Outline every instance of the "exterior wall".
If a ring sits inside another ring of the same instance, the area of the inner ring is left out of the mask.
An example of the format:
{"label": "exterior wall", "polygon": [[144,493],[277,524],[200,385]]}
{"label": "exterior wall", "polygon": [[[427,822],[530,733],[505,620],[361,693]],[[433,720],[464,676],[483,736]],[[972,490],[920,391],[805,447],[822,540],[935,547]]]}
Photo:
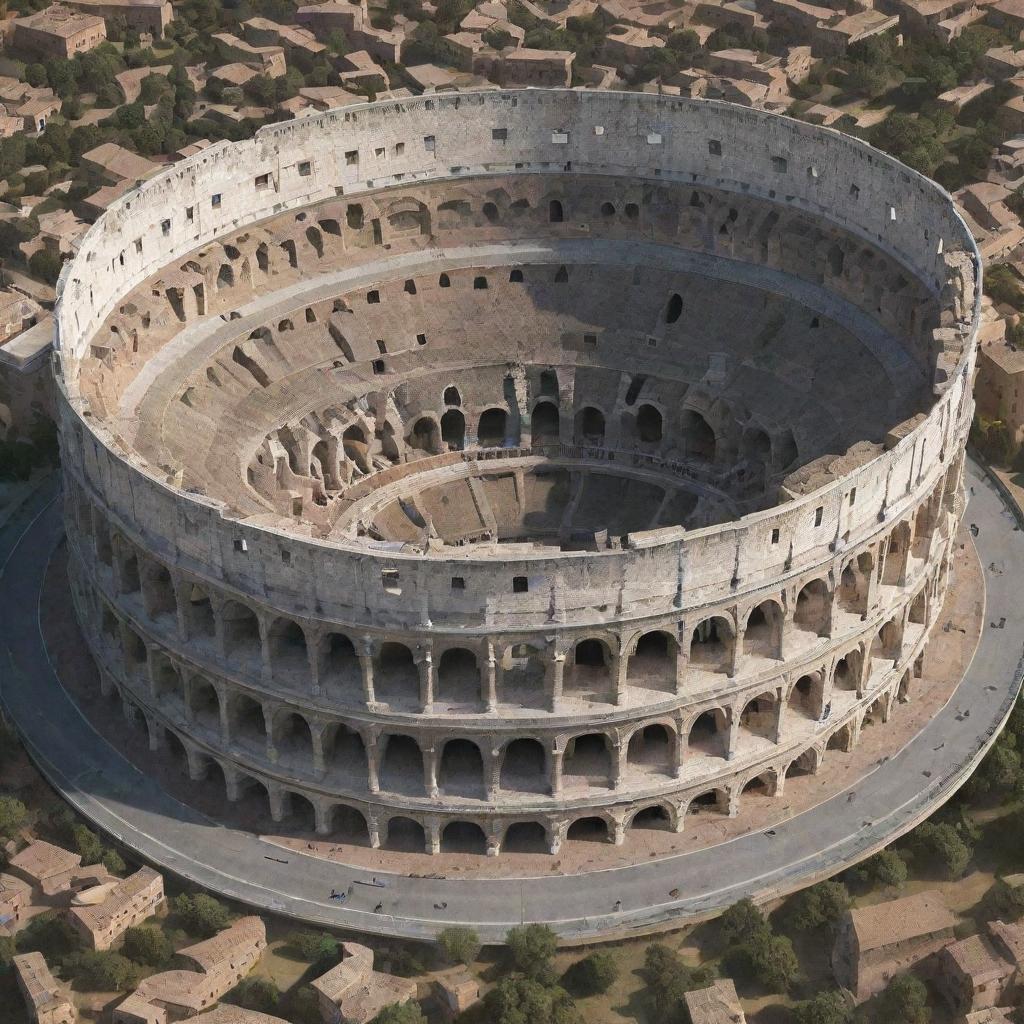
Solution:
{"label": "exterior wall", "polygon": [[[86,944],[94,950],[107,950],[129,928],[139,924],[155,913],[164,898],[162,877],[151,869],[143,868],[120,883],[120,887],[140,887],[102,927],[97,927],[91,918],[98,908],[84,908],[72,907],[69,912],[69,921],[79,933]],[[107,899],[118,899],[117,889]]]}
{"label": "exterior wall", "polygon": [[[120,693],[128,716],[144,715],[154,747],[175,735],[197,780],[217,765],[231,799],[262,790],[275,821],[308,804],[321,834],[332,834],[340,814],[361,819],[369,845],[385,844],[391,820],[408,817],[422,826],[427,850],[440,850],[449,823],[473,822],[494,854],[514,823],[540,823],[550,850],[556,851],[576,820],[595,818],[620,843],[638,812],[656,808],[675,831],[698,806],[735,814],[751,782],[778,796],[793,766],[815,770],[828,746],[852,747],[869,708],[887,719],[895,700],[912,696],[928,634],[948,585],[953,541],[962,506],[963,449],[970,420],[977,280],[956,283],[946,251],[974,260],[974,245],[945,193],[883,155],[837,133],[726,105],[646,96],[532,91],[473,94],[358,107],[260,131],[253,142],[212,147],[121,199],[91,230],[60,281],[58,362],[67,507],[75,600],[108,691]],[[87,345],[119,297],[164,265],[229,230],[342,193],[356,197],[398,182],[523,173],[555,176],[570,166],[573,173],[689,181],[806,211],[888,252],[935,293],[961,340],[944,351],[936,340],[935,402],[929,414],[879,456],[827,487],[721,527],[664,530],[622,550],[459,557],[389,551],[253,527],[210,498],[181,492],[124,452],[86,408],[77,377]],[[606,706],[583,713],[564,698],[565,675],[577,643],[591,638],[604,646],[610,685]],[[435,710],[434,694],[443,654],[453,647],[470,650],[480,675],[480,709],[455,716]],[[544,705],[529,715],[503,713],[503,682],[514,648],[530,645],[544,679]],[[636,700],[628,673],[641,637],[662,632],[672,659],[659,700]],[[403,644],[415,664],[415,693],[400,715],[376,698],[386,644]],[[423,767],[411,793],[387,781],[387,748],[399,735],[415,744]],[[750,612],[767,602],[775,610],[777,659],[745,652]],[[526,789],[503,784],[505,757],[516,740],[530,742],[543,767]],[[578,744],[603,744],[606,767],[601,778],[565,785]],[[445,747],[455,739],[475,747],[481,767],[471,778],[445,783]],[[330,689],[324,650],[337,634],[350,641],[353,654],[344,692]],[[715,619],[724,639],[715,665],[691,657],[693,637]],[[654,771],[630,747],[644,729],[664,740],[665,757]],[[279,637],[294,625],[306,651],[284,663]],[[714,749],[690,740],[695,724],[713,719]],[[334,763],[340,735],[355,754],[357,771]],[[197,624],[192,606],[196,592],[209,598],[209,617]],[[464,577],[468,602],[452,598],[451,576]],[[239,613],[253,624],[240,647],[234,634]],[[513,576],[545,583],[513,594]],[[809,594],[819,603],[812,622],[800,610]],[[253,181],[267,173],[274,188],[258,192]],[[387,586],[384,573],[398,572],[402,586]]]}

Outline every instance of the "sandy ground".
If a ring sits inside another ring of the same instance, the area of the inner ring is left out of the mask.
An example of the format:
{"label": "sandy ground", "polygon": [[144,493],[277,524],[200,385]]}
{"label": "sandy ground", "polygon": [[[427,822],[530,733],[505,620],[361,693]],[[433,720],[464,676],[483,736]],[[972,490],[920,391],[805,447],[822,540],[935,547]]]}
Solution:
{"label": "sandy ground", "polygon": [[234,827],[254,830],[280,845],[343,862],[410,874],[493,877],[538,875],[550,872],[573,873],[617,866],[712,846],[751,831],[766,829],[840,793],[876,767],[880,759],[904,747],[951,697],[975,649],[982,624],[982,575],[973,546],[964,546],[967,535],[963,532],[956,552],[954,585],[950,587],[925,658],[924,680],[918,680],[912,701],[897,705],[888,723],[866,722],[854,752],[828,751],[818,775],[788,778],[782,798],[748,794],[742,800],[739,815],[732,819],[714,814],[688,817],[684,833],[642,829],[631,830],[624,845],[580,840],[565,842],[559,855],[507,853],[498,858],[451,853],[435,856],[379,850],[317,838],[307,822],[290,829],[270,822],[264,810],[245,801],[232,805],[225,800],[221,782],[190,782],[183,762],[166,749],[155,755],[150,752],[144,722],[126,723],[116,700],[100,696],[98,676],[72,613],[63,548],[53,560],[45,582],[43,627],[58,675],[96,728],[141,769],[159,780],[170,793],[216,820]]}

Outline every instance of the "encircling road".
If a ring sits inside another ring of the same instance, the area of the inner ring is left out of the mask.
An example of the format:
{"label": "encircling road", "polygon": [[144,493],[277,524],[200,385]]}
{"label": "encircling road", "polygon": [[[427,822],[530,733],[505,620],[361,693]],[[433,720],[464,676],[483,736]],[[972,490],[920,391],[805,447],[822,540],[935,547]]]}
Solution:
{"label": "encircling road", "polygon": [[[1024,575],[1024,536],[995,486],[972,464],[968,482],[972,490],[965,520],[978,526],[976,541],[987,588],[985,622],[978,649],[956,694],[909,745],[855,784],[855,800],[846,792],[774,826],[773,835],[753,831],[716,847],[588,874],[550,875],[520,879],[424,878],[375,872],[383,887],[373,885],[374,872],[288,851],[247,833],[220,826],[170,797],[92,729],[51,671],[39,624],[39,602],[46,563],[63,533],[57,482],[39,491],[30,506],[0,533],[0,697],[43,773],[85,817],[157,866],[249,905],[326,926],[428,939],[449,923],[474,924],[484,941],[499,941],[509,927],[522,921],[547,923],[569,942],[656,928],[714,914],[744,896],[763,897],[785,893],[867,856],[929,814],[961,785],[1005,721],[1020,686],[1024,648],[1024,608],[1016,584]],[[346,889],[353,883],[353,894],[343,906],[329,900],[330,889]]]}

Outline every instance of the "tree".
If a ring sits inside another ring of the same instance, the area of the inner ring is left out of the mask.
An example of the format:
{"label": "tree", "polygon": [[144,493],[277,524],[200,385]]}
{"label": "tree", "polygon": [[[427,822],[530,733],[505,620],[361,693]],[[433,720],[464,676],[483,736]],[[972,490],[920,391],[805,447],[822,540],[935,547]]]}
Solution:
{"label": "tree", "polygon": [[485,996],[484,1005],[490,1024],[583,1024],[572,1000],[563,988],[555,986],[548,986],[530,978],[506,977]]}
{"label": "tree", "polygon": [[557,937],[551,929],[543,925],[534,924],[517,926],[511,929],[505,937],[515,968],[532,979],[549,979],[551,975],[551,962],[557,947]]}
{"label": "tree", "polygon": [[79,943],[79,938],[72,926],[54,911],[47,911],[33,918],[17,933],[16,940],[18,951],[22,953],[37,951],[41,953],[49,960],[58,960],[77,950]]}
{"label": "tree", "polygon": [[147,925],[129,927],[125,932],[122,951],[126,957],[139,964],[152,967],[163,967],[169,962],[174,953],[174,948],[169,938],[160,928]]}
{"label": "tree", "polygon": [[335,958],[338,952],[338,941],[326,933],[305,930],[293,932],[287,936],[287,944],[290,950],[300,959],[314,963]]}
{"label": "tree", "polygon": [[672,949],[662,943],[653,943],[646,948],[644,966],[642,973],[647,984],[645,998],[649,1011],[648,1016],[655,1021],[668,1021],[674,1018],[686,992],[712,981],[713,972],[707,968],[693,969],[686,965]]}
{"label": "tree", "polygon": [[124,955],[110,951],[87,950],[68,958],[63,966],[71,973],[79,984],[87,990],[104,992],[109,991],[124,991],[134,986],[138,977],[138,968]]}
{"label": "tree", "polygon": [[579,961],[571,967],[568,973],[574,991],[581,995],[588,996],[605,993],[614,983],[618,976],[618,965],[615,955],[608,951],[598,951]]}
{"label": "tree", "polygon": [[42,248],[33,253],[29,260],[29,268],[33,276],[52,285],[57,283],[63,262],[61,258],[48,249]]}
{"label": "tree", "polygon": [[754,933],[747,941],[733,946],[726,955],[725,961],[732,971],[747,975],[766,989],[775,992],[784,992],[793,984],[799,973],[799,962],[790,939],[784,936],[777,936],[768,931]]}
{"label": "tree", "polygon": [[277,1007],[280,1000],[280,992],[276,984],[271,979],[249,976],[241,980],[225,999],[233,1004],[247,1009],[265,1013],[272,1013]]}
{"label": "tree", "polygon": [[845,885],[839,881],[827,880],[803,890],[792,897],[787,905],[785,916],[790,926],[798,931],[807,931],[826,925],[834,925],[844,912],[850,907],[851,901],[849,893]]}
{"label": "tree", "polygon": [[956,879],[962,875],[972,857],[972,849],[954,826],[944,823],[937,824],[927,820],[917,827],[910,835],[910,844],[916,861],[920,862],[928,869],[936,868],[946,879]]}
{"label": "tree", "polygon": [[321,1024],[322,1020],[320,1012],[319,1002],[316,992],[307,984],[293,990],[284,997],[282,1001],[283,1005],[279,1011],[279,1015],[283,1014],[285,1019],[295,1024]]}
{"label": "tree", "polygon": [[892,979],[886,988],[877,998],[872,1018],[878,1024],[898,1021],[902,1024],[928,1024],[930,1017],[927,1006],[927,990],[923,982],[912,974],[901,974]]}
{"label": "tree", "polygon": [[72,839],[75,850],[81,855],[83,865],[90,865],[98,863],[103,855],[103,846],[98,836],[84,824],[77,824],[72,829]]}
{"label": "tree", "polygon": [[745,941],[758,932],[770,933],[770,927],[764,915],[751,899],[747,898],[729,907],[720,917],[719,925],[723,938],[727,945]]}
{"label": "tree", "polygon": [[182,894],[172,900],[173,911],[180,919],[182,927],[191,935],[201,938],[209,938],[230,924],[230,914],[227,908],[215,898],[204,893],[198,893],[192,896]]}
{"label": "tree", "polygon": [[0,836],[11,837],[24,825],[28,818],[28,811],[24,804],[16,798],[3,795],[0,799]]}
{"label": "tree", "polygon": [[101,858],[101,862],[108,871],[113,874],[123,874],[126,870],[126,866],[125,862],[118,852],[111,848],[106,848],[103,853]]}
{"label": "tree", "polygon": [[437,937],[438,944],[446,960],[453,964],[457,963],[468,964],[475,960],[480,951],[481,945],[476,931],[466,926],[451,926],[442,930]]}
{"label": "tree", "polygon": [[867,876],[879,885],[894,888],[900,888],[906,883],[908,873],[906,863],[895,851],[886,848],[869,859],[864,865]]}
{"label": "tree", "polygon": [[391,1004],[385,1007],[372,1019],[371,1024],[428,1024],[417,1002],[407,1002],[402,1004]]}
{"label": "tree", "polygon": [[852,1013],[841,993],[835,990],[819,993],[809,1000],[799,1002],[793,1006],[793,1017],[796,1024],[847,1024],[851,1019]]}
{"label": "tree", "polygon": [[34,63],[25,66],[25,79],[28,84],[35,88],[45,87],[49,84],[47,72],[46,68],[40,63]]}
{"label": "tree", "polygon": [[999,920],[1013,922],[1019,921],[1024,914],[1024,885],[1011,886],[1003,879],[997,879],[989,889],[981,901],[981,913],[985,920]]}

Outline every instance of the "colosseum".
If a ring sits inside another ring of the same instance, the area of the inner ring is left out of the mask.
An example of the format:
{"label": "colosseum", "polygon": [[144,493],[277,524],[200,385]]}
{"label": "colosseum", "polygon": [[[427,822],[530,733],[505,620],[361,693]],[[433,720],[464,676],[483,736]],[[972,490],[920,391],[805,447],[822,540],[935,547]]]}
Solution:
{"label": "colosseum", "polygon": [[298,814],[315,834],[376,849],[553,854],[584,832],[627,846],[633,829],[658,825],[679,834],[694,814],[743,817],[746,793],[780,797],[788,780],[816,772],[830,751],[856,748],[866,714],[886,724],[921,683],[925,649],[945,597],[963,500],[980,270],[973,241],[943,190],[855,138],[727,103],[634,94],[528,90],[434,95],[360,106],[264,128],[249,142],[215,145],[129,192],[92,228],[60,282],[58,357],[66,521],[74,605],[105,689],[148,728],[150,747],[180,750],[192,778],[222,787],[229,801],[258,798],[276,822]]}

